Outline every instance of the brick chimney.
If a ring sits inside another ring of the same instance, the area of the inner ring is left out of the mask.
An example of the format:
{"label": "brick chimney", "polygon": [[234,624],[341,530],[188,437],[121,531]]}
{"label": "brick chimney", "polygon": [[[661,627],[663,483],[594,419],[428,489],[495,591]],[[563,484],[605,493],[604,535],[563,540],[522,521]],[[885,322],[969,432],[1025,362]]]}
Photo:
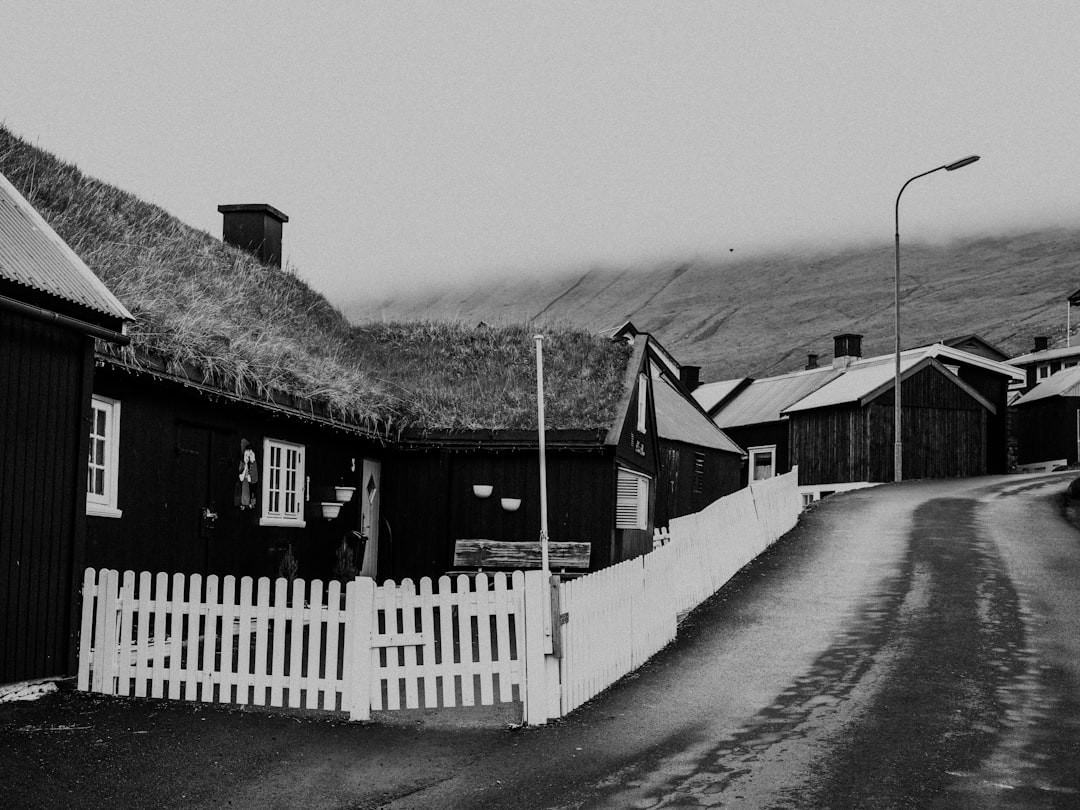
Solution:
{"label": "brick chimney", "polygon": [[834,337],[834,347],[833,368],[845,368],[862,357],[861,341],[863,336],[859,334],[841,334]]}
{"label": "brick chimney", "polygon": [[1046,351],[1049,347],[1049,338],[1046,336],[1034,336],[1034,351],[1037,352]]}
{"label": "brick chimney", "polygon": [[805,369],[808,370],[815,369],[819,367],[819,355],[816,353],[807,353],[807,359]]}
{"label": "brick chimney", "polygon": [[694,365],[680,365],[680,380],[683,385],[688,391],[693,392],[700,384],[700,373],[701,367]]}
{"label": "brick chimney", "polygon": [[231,245],[251,253],[264,263],[280,268],[282,257],[282,236],[283,224],[288,222],[288,217],[276,208],[266,204],[228,204],[218,206],[218,211],[223,214],[223,241]]}

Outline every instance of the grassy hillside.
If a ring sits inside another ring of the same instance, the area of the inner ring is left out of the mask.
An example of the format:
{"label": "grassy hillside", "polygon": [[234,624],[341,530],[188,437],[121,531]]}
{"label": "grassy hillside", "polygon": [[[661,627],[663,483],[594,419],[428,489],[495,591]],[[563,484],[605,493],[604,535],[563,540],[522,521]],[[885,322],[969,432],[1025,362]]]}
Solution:
{"label": "grassy hillside", "polygon": [[[811,255],[780,255],[675,264],[648,270],[594,269],[577,276],[554,279],[476,284],[467,288],[402,295],[390,300],[349,302],[342,308],[353,321],[397,316],[455,318],[470,322],[554,316],[597,331],[631,319],[640,328],[654,332],[682,362],[702,365],[704,380],[778,373],[803,367],[808,351],[830,358],[834,333],[864,333],[864,352],[869,355],[892,351],[894,250],[892,244]],[[1013,355],[1029,349],[1034,335],[1043,334],[1064,342],[1065,296],[1080,287],[1080,230],[1050,230],[963,240],[944,246],[904,245],[902,256],[902,344],[909,346],[977,332]],[[1074,327],[1080,327],[1080,310],[1074,311]]]}

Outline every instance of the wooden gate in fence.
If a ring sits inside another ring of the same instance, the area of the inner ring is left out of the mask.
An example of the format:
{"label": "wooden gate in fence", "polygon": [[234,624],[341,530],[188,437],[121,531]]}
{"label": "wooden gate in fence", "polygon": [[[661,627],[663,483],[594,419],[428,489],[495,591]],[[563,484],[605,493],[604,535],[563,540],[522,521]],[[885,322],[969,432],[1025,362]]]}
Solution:
{"label": "wooden gate in fence", "polygon": [[525,699],[525,574],[440,577],[435,590],[430,579],[375,585],[372,579],[359,578],[346,584],[279,580],[193,576],[87,570],[84,580],[78,688],[106,694],[347,712],[352,719],[367,719],[371,710],[485,705]]}

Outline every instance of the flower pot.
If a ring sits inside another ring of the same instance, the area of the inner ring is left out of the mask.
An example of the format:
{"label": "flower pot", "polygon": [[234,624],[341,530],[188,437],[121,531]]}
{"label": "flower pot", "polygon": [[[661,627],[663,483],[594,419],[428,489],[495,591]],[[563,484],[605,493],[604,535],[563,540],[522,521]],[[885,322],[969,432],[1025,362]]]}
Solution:
{"label": "flower pot", "polygon": [[517,498],[501,498],[501,504],[502,508],[507,511],[513,512],[518,510],[521,504],[521,499]]}
{"label": "flower pot", "polygon": [[343,503],[349,502],[352,498],[355,491],[355,487],[345,486],[335,486],[335,496],[338,502]]}
{"label": "flower pot", "polygon": [[473,484],[472,489],[475,496],[482,499],[487,498],[493,493],[493,486],[484,484]]}
{"label": "flower pot", "polygon": [[337,517],[340,511],[342,506],[341,502],[321,502],[321,506],[322,516],[327,519],[333,519]]}

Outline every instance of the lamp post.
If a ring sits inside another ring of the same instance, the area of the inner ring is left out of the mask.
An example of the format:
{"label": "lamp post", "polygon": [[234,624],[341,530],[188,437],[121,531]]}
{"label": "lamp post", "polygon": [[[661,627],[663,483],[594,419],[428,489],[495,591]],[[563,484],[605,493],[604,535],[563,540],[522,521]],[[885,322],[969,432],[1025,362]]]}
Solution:
{"label": "lamp post", "polygon": [[915,180],[941,170],[952,171],[974,163],[981,158],[977,155],[971,155],[950,163],[940,166],[912,177],[904,183],[897,196],[895,207],[895,272],[894,283],[895,305],[895,368],[894,391],[894,428],[895,434],[894,463],[894,481],[898,482],[902,481],[902,444],[901,377],[900,308],[900,255],[899,210],[900,199],[907,186]]}

